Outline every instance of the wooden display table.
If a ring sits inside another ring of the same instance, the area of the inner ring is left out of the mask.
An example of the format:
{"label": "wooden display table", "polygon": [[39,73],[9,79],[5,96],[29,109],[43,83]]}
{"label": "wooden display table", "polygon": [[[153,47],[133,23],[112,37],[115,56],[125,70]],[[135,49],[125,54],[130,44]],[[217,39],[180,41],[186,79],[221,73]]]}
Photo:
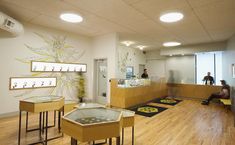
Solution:
{"label": "wooden display table", "polygon": [[[128,127],[132,127],[132,145],[134,145],[134,128],[135,112],[133,111],[128,110],[124,109],[116,108],[112,108],[110,109],[122,112],[122,118],[121,122],[122,132],[122,145],[124,144],[124,128]],[[100,104],[96,103],[81,103],[77,105],[76,104],[75,108],[94,108],[101,107],[105,108],[105,105]]]}
{"label": "wooden display table", "polygon": [[124,128],[131,127],[132,127],[132,145],[134,145],[134,127],[135,113],[136,112],[132,111],[124,109],[114,109],[122,112],[122,118],[123,116],[121,124],[122,128],[122,145],[124,144]]}
{"label": "wooden display table", "polygon": [[115,144],[120,145],[120,127],[121,123],[120,122],[122,118],[122,114],[120,111],[116,111],[112,109],[104,108],[100,107],[102,108],[84,108],[80,109],[78,108],[68,113],[63,117],[62,118],[62,132],[67,134],[67,135],[71,136],[71,144],[73,145],[77,145],[77,140],[81,142],[87,142],[104,139],[116,137],[117,139]]}
{"label": "wooden display table", "polygon": [[[20,145],[21,131],[21,120],[22,112],[25,111],[27,112],[27,116],[26,117],[28,116],[28,112],[35,113],[39,113],[39,129],[38,127],[39,132],[39,136],[41,139],[41,136],[45,128],[45,138],[37,143],[42,143],[46,145],[48,140],[51,140],[55,138],[52,138],[48,139],[48,112],[51,111],[59,111],[58,120],[58,127],[60,132],[60,125],[61,111],[64,112],[64,97],[58,96],[34,96],[36,97],[32,97],[22,100],[20,100],[19,109],[19,128],[18,141],[18,145]],[[46,125],[44,128],[44,113],[46,116]],[[27,124],[27,120],[28,120],[27,118],[26,122]],[[31,143],[34,144],[36,144],[35,143]],[[57,138],[59,137],[54,137]],[[42,118],[43,116],[43,120]]]}

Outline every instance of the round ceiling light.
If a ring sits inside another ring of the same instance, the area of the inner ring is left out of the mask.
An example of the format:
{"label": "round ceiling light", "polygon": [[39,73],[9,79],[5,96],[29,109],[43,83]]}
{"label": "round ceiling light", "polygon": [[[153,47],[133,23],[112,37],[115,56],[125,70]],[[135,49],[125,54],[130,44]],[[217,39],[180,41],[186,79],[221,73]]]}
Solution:
{"label": "round ceiling light", "polygon": [[60,17],[61,19],[67,22],[74,23],[78,23],[83,21],[83,19],[80,15],[72,13],[63,13],[65,14],[61,14]]}
{"label": "round ceiling light", "polygon": [[178,42],[166,42],[162,44],[164,45],[162,46],[169,47],[178,46],[182,44]]}
{"label": "round ceiling light", "polygon": [[172,13],[167,13],[160,16],[160,21],[168,23],[171,23],[179,21],[182,19],[183,19],[184,15],[182,13],[178,12],[170,12]]}
{"label": "round ceiling light", "polygon": [[129,46],[135,43],[132,41],[124,41],[122,42],[121,43],[127,46]]}
{"label": "round ceiling light", "polygon": [[142,50],[147,46],[139,45],[136,47],[139,48],[141,50]]}

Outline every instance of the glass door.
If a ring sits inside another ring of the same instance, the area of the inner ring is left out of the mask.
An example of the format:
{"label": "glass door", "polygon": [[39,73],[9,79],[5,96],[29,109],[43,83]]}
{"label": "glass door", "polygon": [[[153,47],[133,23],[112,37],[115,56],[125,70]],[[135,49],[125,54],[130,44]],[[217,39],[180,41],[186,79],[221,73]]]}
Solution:
{"label": "glass door", "polygon": [[95,85],[96,83],[95,89],[96,87],[96,102],[103,104],[106,104],[107,102],[107,86],[108,82],[107,75],[107,59],[96,59],[95,62],[95,67],[96,75],[95,80],[96,78],[96,82]]}

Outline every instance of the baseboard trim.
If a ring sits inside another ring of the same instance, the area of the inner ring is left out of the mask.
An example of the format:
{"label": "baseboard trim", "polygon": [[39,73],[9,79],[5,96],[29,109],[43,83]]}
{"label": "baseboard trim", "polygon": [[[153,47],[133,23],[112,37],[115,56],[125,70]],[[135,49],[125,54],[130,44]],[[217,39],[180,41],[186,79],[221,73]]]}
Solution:
{"label": "baseboard trim", "polygon": [[0,114],[0,119],[10,117],[18,116],[19,114],[19,112],[17,110],[16,112],[12,112],[8,113]]}

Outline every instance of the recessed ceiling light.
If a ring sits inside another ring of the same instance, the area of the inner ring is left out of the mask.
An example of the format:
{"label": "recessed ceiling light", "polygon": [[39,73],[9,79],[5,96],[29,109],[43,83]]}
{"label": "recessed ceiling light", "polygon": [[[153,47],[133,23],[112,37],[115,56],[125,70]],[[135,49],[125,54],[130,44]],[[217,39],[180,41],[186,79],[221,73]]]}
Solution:
{"label": "recessed ceiling light", "polygon": [[141,50],[142,50],[147,46],[139,45],[136,47],[139,48]]}
{"label": "recessed ceiling light", "polygon": [[68,22],[74,23],[78,23],[83,21],[83,19],[80,15],[72,13],[64,13],[60,15],[60,18],[65,21]]}
{"label": "recessed ceiling light", "polygon": [[127,46],[129,46],[135,43],[132,41],[122,41],[124,42],[120,42],[122,43],[126,45]]}
{"label": "recessed ceiling light", "polygon": [[169,47],[178,46],[182,44],[178,42],[166,42],[162,44],[164,45],[162,46]]}
{"label": "recessed ceiling light", "polygon": [[172,13],[167,13],[160,16],[160,20],[163,22],[170,23],[176,22],[182,19],[183,19],[184,15],[182,13],[176,12],[170,12]]}

